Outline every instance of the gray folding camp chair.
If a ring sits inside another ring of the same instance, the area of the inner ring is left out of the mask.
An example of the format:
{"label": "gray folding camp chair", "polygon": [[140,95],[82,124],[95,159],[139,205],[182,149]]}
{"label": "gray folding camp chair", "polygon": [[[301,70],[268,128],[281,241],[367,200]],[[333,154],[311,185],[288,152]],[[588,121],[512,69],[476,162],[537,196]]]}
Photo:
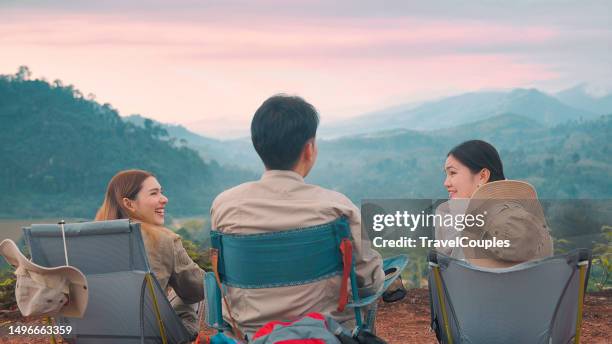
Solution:
{"label": "gray folding camp chair", "polygon": [[587,283],[591,259],[589,250],[581,249],[565,254],[520,264],[509,268],[490,269],[473,266],[466,262],[433,252],[429,256],[430,273],[429,286],[432,320],[432,326],[440,342],[445,344],[462,343],[579,343],[584,293]]}
{"label": "gray folding camp chair", "polygon": [[34,225],[24,229],[26,241],[30,248],[33,262],[43,266],[50,267],[66,265],[66,261],[83,272],[87,278],[89,289],[88,307],[82,319],[59,317],[58,324],[72,327],[71,333],[62,337],[77,344],[96,343],[182,343],[189,342],[190,336],[168,301],[164,292],[150,270],[139,226],[126,220],[115,220],[61,225]]}

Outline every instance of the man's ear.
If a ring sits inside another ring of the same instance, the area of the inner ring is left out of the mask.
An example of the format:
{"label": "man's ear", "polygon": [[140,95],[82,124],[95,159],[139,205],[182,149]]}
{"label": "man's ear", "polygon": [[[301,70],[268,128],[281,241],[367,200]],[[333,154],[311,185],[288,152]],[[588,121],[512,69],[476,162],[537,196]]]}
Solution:
{"label": "man's ear", "polygon": [[309,162],[315,159],[316,154],[315,149],[316,151],[315,143],[315,139],[310,139],[312,140],[308,140],[304,147],[303,156],[304,156],[304,160]]}

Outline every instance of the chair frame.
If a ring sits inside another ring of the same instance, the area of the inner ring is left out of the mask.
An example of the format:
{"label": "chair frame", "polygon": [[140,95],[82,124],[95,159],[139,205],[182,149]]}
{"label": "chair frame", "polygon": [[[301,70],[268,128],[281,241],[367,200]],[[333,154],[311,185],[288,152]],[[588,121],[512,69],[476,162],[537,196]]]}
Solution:
{"label": "chair frame", "polygon": [[[578,249],[568,253],[533,261],[526,262],[509,268],[491,269],[484,269],[476,266],[472,266],[468,263],[431,250],[428,256],[428,262],[430,269],[430,279],[429,287],[431,318],[431,328],[435,332],[439,343],[444,343],[453,344],[457,338],[453,338],[449,316],[449,311],[446,307],[446,303],[452,308],[452,300],[449,298],[446,285],[442,277],[439,259],[445,260],[447,264],[455,263],[460,265],[464,268],[485,272],[489,270],[499,273],[518,271],[534,266],[543,261],[562,258],[567,259],[567,263],[571,265],[575,263],[578,274],[578,299],[575,329],[574,343],[579,344],[580,340],[584,297],[586,288],[588,284],[588,278],[591,265],[591,254],[590,250],[584,249]],[[435,286],[436,301],[439,306],[439,315],[434,308],[434,300],[432,282]],[[571,256],[577,256],[577,262],[566,258]],[[438,316],[442,316],[442,327],[438,322]],[[557,313],[557,308],[553,315],[553,323]],[[567,290],[563,290],[562,298]],[[553,340],[550,336],[548,340]]]}
{"label": "chair frame", "polygon": [[[142,257],[138,257],[143,265],[143,271],[132,267],[130,271],[143,272],[143,279],[140,292],[140,339],[143,344],[145,340],[144,325],[144,314],[145,296],[147,292],[150,293],[156,323],[158,327],[159,335],[163,344],[167,344],[169,340],[166,333],[165,322],[160,311],[162,304],[166,307],[171,307],[169,301],[160,299],[156,296],[156,292],[164,294],[162,289],[150,268],[140,229],[140,224],[125,220],[100,221],[71,224],[66,225],[68,236],[91,235],[105,235],[105,226],[107,222],[110,227],[117,228],[117,233],[124,233],[129,235],[130,245],[131,248],[137,248],[138,252],[142,253]],[[27,245],[30,249],[33,262],[45,266],[49,265],[44,253],[36,251],[36,247],[34,237],[42,238],[47,237],[55,239],[59,237],[64,241],[64,250],[66,246],[66,233],[63,227],[63,221],[55,225],[35,225],[23,228],[24,235]],[[176,315],[174,322],[180,325],[178,336],[189,338],[187,331],[182,324],[181,320]],[[63,317],[59,317],[58,321],[61,323],[68,323],[71,318]],[[66,261],[70,252],[64,251],[62,255],[66,254]],[[56,233],[54,230],[54,226],[58,226]],[[132,258],[130,258],[130,266],[133,264]],[[84,272],[86,278],[89,274]],[[75,333],[77,340],[79,335]],[[75,263],[72,259],[70,263]],[[100,275],[96,273],[92,275]]]}
{"label": "chair frame", "polygon": [[[336,239],[335,251],[339,253],[334,257],[328,257],[327,264],[334,264],[340,268],[332,275],[343,275],[344,266],[341,248],[342,243],[347,241],[352,242],[350,227],[345,217],[341,217],[333,221],[322,225],[281,231],[247,235],[231,234],[225,234],[218,231],[211,231],[212,252],[218,252],[219,262],[213,262],[213,272],[206,273],[204,279],[207,307],[206,321],[208,326],[216,329],[221,333],[234,327],[223,320],[221,301],[224,297],[223,289],[228,285],[246,288],[270,287],[307,284],[320,279],[332,277],[328,274],[321,276],[314,274],[299,279],[277,283],[270,282],[266,283],[246,283],[242,284],[228,281],[228,276],[232,276],[231,266],[225,266],[224,257],[224,240],[230,240],[239,242],[243,240],[259,240],[264,244],[268,239],[273,240],[281,236],[292,236],[298,241],[302,232],[305,236],[310,231],[319,231],[323,233],[333,233]],[[352,334],[356,334],[360,329],[374,331],[373,325],[375,320],[376,306],[375,302],[400,275],[408,261],[407,255],[400,255],[383,260],[383,269],[395,268],[399,271],[390,278],[386,279],[382,288],[375,294],[362,298],[357,294],[358,286],[354,259],[351,258],[349,279],[352,292],[352,302],[345,305],[354,310],[356,326]],[[363,320],[362,309],[369,306],[365,319]],[[295,254],[299,256],[299,251],[304,248],[293,247]],[[244,280],[248,282],[248,277]]]}

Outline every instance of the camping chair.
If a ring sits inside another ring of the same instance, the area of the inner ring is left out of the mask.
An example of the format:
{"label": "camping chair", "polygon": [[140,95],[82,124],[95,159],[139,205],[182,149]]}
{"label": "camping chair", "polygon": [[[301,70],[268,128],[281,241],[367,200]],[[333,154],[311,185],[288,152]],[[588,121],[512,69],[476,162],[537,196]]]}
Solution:
{"label": "camping chair", "polygon": [[581,249],[565,254],[524,263],[507,268],[483,268],[434,252],[429,255],[430,276],[429,281],[432,327],[441,343],[447,344],[472,343],[568,343],[572,342],[579,343],[584,293],[587,285],[591,259],[589,250]]}
{"label": "camping chair", "polygon": [[61,317],[57,319],[59,325],[72,326],[71,333],[63,336],[66,340],[80,344],[93,343],[182,343],[189,342],[190,336],[168,301],[165,294],[150,269],[141,235],[139,224],[131,223],[127,220],[114,220],[60,225],[55,224],[35,225],[24,229],[26,241],[30,248],[33,262],[46,267],[60,266],[69,264],[81,270],[87,278],[89,287],[89,299],[87,309],[82,319]]}
{"label": "camping chair", "polygon": [[[358,289],[354,263],[352,259],[352,245],[350,228],[346,218],[342,217],[334,221],[323,225],[290,230],[248,235],[226,234],[216,231],[211,231],[212,257],[213,272],[205,273],[204,281],[206,296],[206,322],[208,326],[218,330],[220,337],[232,327],[223,320],[221,301],[223,297],[221,290],[226,286],[250,289],[301,285],[338,275],[343,277],[340,299],[348,300],[348,282],[354,292]],[[352,302],[344,306],[354,309],[356,325],[355,333],[360,329],[373,331],[376,311],[376,301],[401,273],[407,263],[407,256],[401,255],[384,260],[383,267],[385,271],[395,271],[386,278],[382,289],[371,296],[360,298],[357,292],[352,293]],[[362,317],[362,309],[369,305],[366,316]]]}

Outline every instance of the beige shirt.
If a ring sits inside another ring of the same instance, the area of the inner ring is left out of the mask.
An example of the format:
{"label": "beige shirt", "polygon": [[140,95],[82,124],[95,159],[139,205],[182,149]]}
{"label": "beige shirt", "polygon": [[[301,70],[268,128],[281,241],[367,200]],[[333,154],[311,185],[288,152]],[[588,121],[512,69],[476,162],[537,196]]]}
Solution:
{"label": "beige shirt", "polygon": [[162,288],[171,287],[182,300],[187,303],[196,303],[203,299],[203,271],[189,256],[183,246],[179,235],[163,227],[144,223],[141,223],[141,231],[150,267],[154,273]]}
{"label": "beige shirt", "polygon": [[[345,196],[337,192],[305,183],[300,175],[292,171],[271,170],[265,172],[259,181],[245,183],[224,192],[215,199],[211,208],[212,229],[227,233],[251,234],[285,230],[328,223],[343,215],[348,218],[354,242],[354,254],[360,296],[372,294],[381,288],[384,278],[381,255],[370,248],[369,240],[362,240],[361,227],[361,219],[359,209]],[[227,294],[234,318],[242,331],[250,335],[267,322],[277,320],[292,320],[313,311],[329,314],[342,323],[354,319],[353,310],[348,308],[342,313],[337,312],[341,278],[337,276],[328,279],[303,285],[263,289],[227,288]],[[224,316],[229,323],[230,321],[224,306]]]}
{"label": "beige shirt", "polygon": [[[456,216],[465,214],[469,200],[470,199],[451,199],[441,204],[440,204],[436,210],[436,215],[443,217],[447,215]],[[435,240],[455,240],[455,238],[463,236],[462,231],[457,230],[451,226],[445,226],[440,223],[436,223],[435,228]],[[437,251],[453,258],[465,260],[465,256],[463,251],[463,247],[444,247],[436,248]]]}

